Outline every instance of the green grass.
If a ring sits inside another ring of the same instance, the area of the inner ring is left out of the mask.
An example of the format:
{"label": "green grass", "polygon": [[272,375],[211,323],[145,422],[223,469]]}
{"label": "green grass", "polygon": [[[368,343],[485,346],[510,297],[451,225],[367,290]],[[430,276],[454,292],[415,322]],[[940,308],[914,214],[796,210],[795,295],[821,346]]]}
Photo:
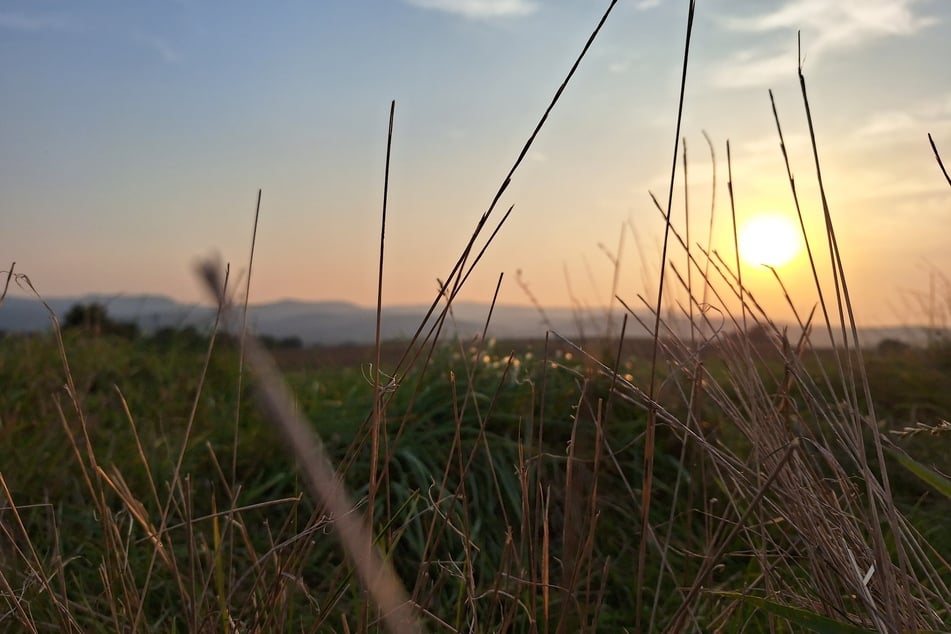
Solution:
{"label": "green grass", "polygon": [[[108,631],[134,619],[134,608],[142,607],[140,628],[168,631],[219,628],[223,612],[246,628],[310,629],[360,623],[362,597],[325,519],[317,517],[280,442],[253,406],[252,387],[242,397],[234,480],[230,477],[237,382],[237,350],[226,343],[212,352],[183,455],[180,482],[169,492],[207,355],[203,346],[189,341],[130,340],[68,332],[64,344],[80,411],[72,405],[57,344],[53,336],[7,337],[0,351],[1,474],[18,510],[22,532],[5,510],[2,573],[39,630],[69,626],[82,631]],[[387,406],[384,493],[376,498],[378,542],[421,605],[455,629],[474,623],[485,632],[504,624],[514,631],[532,631],[543,622],[545,600],[550,622],[609,630],[631,626],[639,519],[637,509],[646,417],[642,408],[610,394],[611,382],[582,359],[546,358],[543,350],[513,355],[500,344],[476,356],[475,349],[439,348],[424,373],[409,373]],[[703,517],[704,497],[729,499],[728,482],[704,474],[699,457],[680,462],[683,438],[665,428],[658,437],[652,527],[668,543],[667,572],[651,557],[645,603],[654,605],[654,584],[660,579],[655,622],[666,623],[680,605],[676,585],[688,586],[711,539]],[[324,370],[298,370],[287,375],[303,411],[316,425],[351,491],[365,505],[370,466],[368,449],[362,442],[374,394],[364,366]],[[948,558],[949,502],[911,474],[894,480],[899,507],[944,558]],[[738,591],[762,574],[754,555],[734,540],[712,578],[713,587]],[[885,387],[919,373],[923,382],[934,371],[932,351],[905,351],[900,365],[872,355],[873,379]],[[766,612],[725,604],[723,595],[708,595],[698,606],[697,623],[704,629],[726,614],[730,623],[767,626]],[[131,498],[156,528],[168,499],[173,500],[162,541],[175,563],[152,562],[156,549],[132,509]],[[926,456],[947,457],[946,435],[931,438]],[[39,576],[53,579],[53,592],[70,616],[63,618]],[[121,480],[132,494],[124,500],[105,480]],[[905,411],[902,403],[879,401],[877,411]],[[551,584],[547,599],[535,584],[545,573]],[[913,421],[895,414],[888,427],[899,429]],[[91,488],[83,478],[96,479],[93,463],[105,472]],[[596,449],[609,438],[612,455]]]}

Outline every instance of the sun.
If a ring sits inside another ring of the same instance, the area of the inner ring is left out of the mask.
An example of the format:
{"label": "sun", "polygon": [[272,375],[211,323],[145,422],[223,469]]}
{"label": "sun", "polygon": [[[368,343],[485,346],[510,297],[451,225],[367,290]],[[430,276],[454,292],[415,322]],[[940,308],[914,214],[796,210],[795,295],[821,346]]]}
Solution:
{"label": "sun", "polygon": [[765,265],[773,267],[779,267],[787,264],[795,258],[802,250],[803,245],[799,227],[789,217],[776,213],[768,212],[755,215],[744,222],[738,230],[738,239],[740,256],[747,264],[756,266]]}

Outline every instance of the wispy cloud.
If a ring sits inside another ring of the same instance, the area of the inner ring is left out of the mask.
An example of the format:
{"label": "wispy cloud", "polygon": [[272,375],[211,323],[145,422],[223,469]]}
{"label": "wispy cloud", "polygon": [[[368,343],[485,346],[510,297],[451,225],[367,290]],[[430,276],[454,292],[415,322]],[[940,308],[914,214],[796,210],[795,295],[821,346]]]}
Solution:
{"label": "wispy cloud", "polygon": [[885,36],[910,35],[935,22],[934,18],[916,15],[913,7],[919,0],[865,0],[860,3],[823,0],[789,0],[774,12],[741,18],[728,18],[724,21],[727,27],[737,31],[762,32],[800,28],[808,31],[811,35],[813,48],[820,50],[853,46]]}
{"label": "wispy cloud", "polygon": [[[829,51],[854,48],[885,37],[907,37],[935,23],[937,19],[920,13],[915,9],[921,0],[865,0],[861,2],[840,2],[829,0],[786,0],[776,10],[748,17],[728,17],[721,19],[721,24],[729,30],[757,34],[785,31],[802,30],[807,47],[805,51],[813,61]],[[797,62],[796,46],[789,37],[790,45],[780,48],[748,49],[735,54],[715,72],[715,83],[727,86],[742,86],[761,85],[790,72]]]}
{"label": "wispy cloud", "polygon": [[907,138],[913,135],[917,136],[916,140],[920,140],[929,129],[951,125],[951,92],[939,97],[912,103],[900,110],[882,110],[871,114],[854,132],[855,137],[864,141],[877,141],[898,138]]}
{"label": "wispy cloud", "polygon": [[616,74],[622,74],[626,72],[630,69],[631,65],[630,60],[618,60],[608,64],[608,68],[609,72]]}
{"label": "wispy cloud", "polygon": [[794,46],[777,52],[767,52],[757,49],[746,49],[736,52],[726,61],[718,65],[713,74],[713,80],[716,85],[726,87],[761,86],[783,76],[789,76],[795,71],[798,54]]}
{"label": "wispy cloud", "polygon": [[166,40],[160,37],[139,32],[132,33],[132,39],[139,44],[154,52],[164,61],[168,63],[177,63],[183,61],[184,57],[183,54]]}
{"label": "wispy cloud", "polygon": [[662,2],[662,0],[641,0],[634,6],[638,10],[646,10],[655,8],[659,6]]}
{"label": "wispy cloud", "polygon": [[61,15],[46,15],[0,12],[0,29],[25,32],[58,31],[75,29],[77,25],[68,17]]}
{"label": "wispy cloud", "polygon": [[466,18],[475,19],[496,18],[528,15],[535,12],[539,6],[530,0],[404,0],[409,4],[419,8],[439,11],[459,15]]}
{"label": "wispy cloud", "polygon": [[901,111],[885,111],[873,114],[856,132],[857,137],[882,137],[904,132],[916,127],[917,119],[907,112]]}
{"label": "wispy cloud", "polygon": [[528,159],[538,163],[545,163],[549,161],[549,155],[543,152],[539,151],[533,151],[528,154]]}

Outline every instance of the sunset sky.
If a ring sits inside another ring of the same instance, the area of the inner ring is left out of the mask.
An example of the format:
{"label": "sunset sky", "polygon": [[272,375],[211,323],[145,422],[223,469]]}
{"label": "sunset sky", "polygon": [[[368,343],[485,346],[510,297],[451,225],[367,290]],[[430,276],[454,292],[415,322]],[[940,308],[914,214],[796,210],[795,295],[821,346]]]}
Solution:
{"label": "sunset sky", "polygon": [[[215,253],[245,269],[257,190],[264,189],[251,300],[328,299],[374,304],[389,101],[396,99],[386,252],[385,304],[430,302],[519,151],[605,9],[608,0],[341,0],[268,2],[7,0],[0,6],[0,270],[15,264],[47,297],[88,293],[163,294],[188,302],[203,297],[192,271],[197,258]],[[725,155],[730,140],[737,217],[741,221],[766,212],[795,214],[767,91],[773,88],[812,240],[820,240],[821,210],[797,72],[797,31],[801,31],[804,68],[827,192],[859,320],[867,325],[921,321],[931,276],[942,286],[951,275],[951,193],[927,141],[929,131],[951,168],[951,2],[944,0],[699,0],[691,49],[682,134],[687,140],[692,242],[706,242],[711,192],[711,160],[702,132],[709,133],[717,155],[716,247],[733,259]],[[515,209],[462,298],[487,301],[501,272],[505,273],[501,302],[529,303],[516,275],[546,307],[569,305],[569,291],[587,305],[604,305],[610,298],[613,269],[609,256],[624,235],[618,293],[635,305],[637,293],[654,292],[664,223],[648,192],[667,202],[688,1],[620,0],[500,203],[498,217],[512,204]],[[795,301],[807,312],[816,298],[802,256],[780,269]],[[767,306],[779,306],[783,297],[764,273],[744,264],[743,272]],[[683,171],[679,164],[673,217],[683,226]]]}

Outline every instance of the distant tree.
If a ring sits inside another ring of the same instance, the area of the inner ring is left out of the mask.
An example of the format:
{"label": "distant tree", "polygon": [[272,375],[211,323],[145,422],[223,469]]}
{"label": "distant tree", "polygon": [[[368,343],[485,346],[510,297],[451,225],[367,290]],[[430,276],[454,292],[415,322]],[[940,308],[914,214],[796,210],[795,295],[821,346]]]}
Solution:
{"label": "distant tree", "polygon": [[114,322],[110,321],[107,333],[129,339],[135,339],[139,336],[140,332],[138,324],[131,322]]}
{"label": "distant tree", "polygon": [[261,343],[268,349],[299,349],[303,347],[303,343],[300,337],[294,336],[279,338],[268,335],[260,335],[258,338]]}
{"label": "distant tree", "polygon": [[94,303],[92,304],[76,304],[66,313],[62,325],[62,329],[81,329],[97,333],[101,331],[103,325],[108,319],[106,308],[99,304]]}
{"label": "distant tree", "polygon": [[76,304],[65,315],[61,327],[65,330],[81,330],[96,335],[109,334],[131,339],[138,335],[138,326],[134,323],[113,321],[109,317],[105,306],[97,303],[90,304]]}
{"label": "distant tree", "polygon": [[891,338],[885,338],[878,343],[877,348],[879,353],[886,354],[899,354],[907,352],[911,348],[910,344],[903,341]]}
{"label": "distant tree", "polygon": [[202,349],[208,346],[208,336],[200,333],[196,327],[192,325],[187,325],[183,327],[163,327],[154,331],[149,339],[151,343],[165,349],[175,347],[189,349]]}
{"label": "distant tree", "polygon": [[300,337],[293,336],[283,338],[278,341],[278,347],[286,349],[300,349],[303,347],[303,343]]}

